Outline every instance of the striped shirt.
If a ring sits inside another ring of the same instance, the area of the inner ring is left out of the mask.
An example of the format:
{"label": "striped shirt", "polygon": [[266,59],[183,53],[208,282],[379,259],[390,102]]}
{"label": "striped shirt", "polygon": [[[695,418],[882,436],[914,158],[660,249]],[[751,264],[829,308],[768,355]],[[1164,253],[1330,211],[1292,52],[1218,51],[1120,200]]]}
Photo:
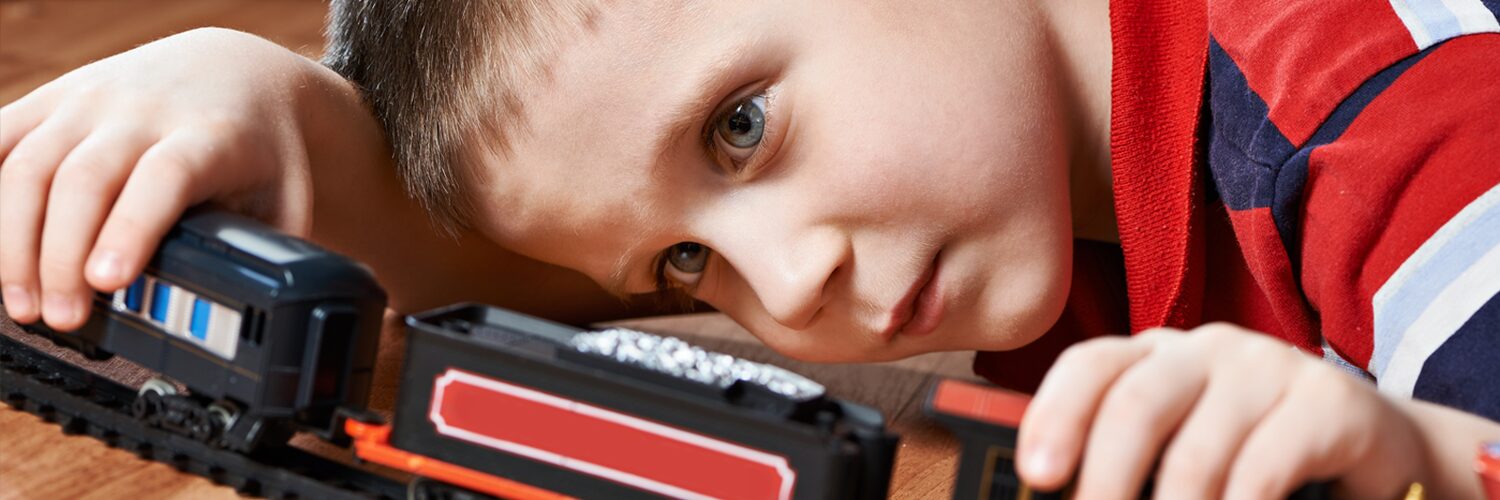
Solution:
{"label": "striped shirt", "polygon": [[[975,371],[1005,385],[1032,389],[1044,367],[1063,346],[1083,338],[1165,325],[1184,328],[1223,319],[1275,335],[1373,381],[1387,395],[1425,399],[1500,420],[1500,21],[1500,0],[1290,0],[1278,2],[1231,0],[1141,2],[1117,0],[1110,5],[1115,57],[1111,150],[1122,245],[1116,256],[1087,246],[1075,259],[1075,288],[1062,321],[1047,336],[1061,338],[1007,353],[980,353]],[[1123,279],[1108,279],[1099,262],[1115,260],[1123,267]]]}

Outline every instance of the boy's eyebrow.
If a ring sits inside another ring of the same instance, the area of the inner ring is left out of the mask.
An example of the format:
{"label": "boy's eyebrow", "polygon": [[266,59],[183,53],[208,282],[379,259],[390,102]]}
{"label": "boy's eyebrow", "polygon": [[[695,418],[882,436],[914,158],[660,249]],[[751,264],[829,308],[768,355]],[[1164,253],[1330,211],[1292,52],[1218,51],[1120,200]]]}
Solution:
{"label": "boy's eyebrow", "polygon": [[672,106],[665,124],[652,137],[651,169],[654,176],[657,169],[666,164],[673,154],[673,146],[678,139],[707,120],[720,104],[721,95],[727,92],[726,88],[736,74],[733,70],[740,61],[748,56],[748,51],[740,46],[731,46],[698,71],[691,80],[694,84],[688,88],[693,89],[690,98]]}

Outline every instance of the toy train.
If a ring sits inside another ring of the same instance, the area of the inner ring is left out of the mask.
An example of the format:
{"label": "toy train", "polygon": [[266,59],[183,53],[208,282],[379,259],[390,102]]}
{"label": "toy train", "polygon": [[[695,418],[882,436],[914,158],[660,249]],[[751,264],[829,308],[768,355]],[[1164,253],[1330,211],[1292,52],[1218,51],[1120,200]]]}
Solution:
{"label": "toy train", "polygon": [[621,329],[590,332],[490,307],[463,304],[408,318],[408,351],[394,421],[387,425],[365,410],[385,295],[364,266],[244,218],[222,213],[193,212],[168,234],[142,277],[124,290],[95,298],[95,313],[77,333],[59,334],[39,325],[26,328],[97,359],[118,355],[163,375],[140,388],[129,410],[140,424],[248,456],[269,456],[294,431],[307,431],[340,445],[352,437],[358,458],[415,473],[409,492],[423,498],[475,497],[554,498],[565,496],[731,498],[883,498],[887,491],[897,440],[876,410],[830,398],[820,385],[782,369],[700,349],[679,340]]}
{"label": "toy train", "polygon": [[[925,411],[954,432],[962,444],[952,499],[959,500],[1059,500],[1072,497],[1071,485],[1058,492],[1035,491],[1018,477],[1014,463],[1018,427],[1030,400],[1028,396],[991,386],[986,386],[955,380],[942,380],[933,386],[924,404]],[[1290,495],[1288,500],[1318,500],[1332,498],[1330,485],[1324,481],[1304,485]],[[1149,478],[1138,498],[1152,498],[1152,484]]]}
{"label": "toy train", "polygon": [[[94,313],[76,333],[60,334],[39,323],[25,327],[99,360],[116,354],[166,377],[147,382],[131,409],[141,420],[221,447],[248,452],[264,445],[280,445],[295,431],[309,431],[331,438],[337,435],[336,409],[360,410],[368,393],[386,295],[366,268],[348,259],[238,216],[217,212],[199,212],[184,218],[165,238],[144,273],[123,291],[95,296]],[[185,385],[190,391],[180,395],[171,380]]]}
{"label": "toy train", "polygon": [[394,425],[382,426],[350,420],[347,427],[361,458],[476,491],[514,498],[555,498],[557,494],[594,498],[883,498],[887,491],[897,437],[886,431],[880,414],[872,409],[828,398],[820,385],[786,370],[700,349],[680,340],[619,328],[588,332],[491,307],[463,304],[408,318],[408,349]]}

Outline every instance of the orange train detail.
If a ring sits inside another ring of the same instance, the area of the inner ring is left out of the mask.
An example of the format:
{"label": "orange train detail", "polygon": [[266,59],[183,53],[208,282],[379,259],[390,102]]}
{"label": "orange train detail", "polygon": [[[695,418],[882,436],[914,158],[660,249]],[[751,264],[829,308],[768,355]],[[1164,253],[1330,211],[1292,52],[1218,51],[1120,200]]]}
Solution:
{"label": "orange train detail", "polygon": [[1005,427],[1018,428],[1031,398],[1024,395],[990,386],[985,386],[951,379],[940,381],[932,396],[931,405],[933,409],[948,414]]}
{"label": "orange train detail", "polygon": [[521,483],[497,477],[460,466],[407,452],[390,446],[388,441],[392,427],[387,424],[370,424],[350,419],[345,422],[345,430],[353,438],[356,455],[361,459],[425,477],[492,495],[519,500],[557,500],[573,498],[568,496]]}

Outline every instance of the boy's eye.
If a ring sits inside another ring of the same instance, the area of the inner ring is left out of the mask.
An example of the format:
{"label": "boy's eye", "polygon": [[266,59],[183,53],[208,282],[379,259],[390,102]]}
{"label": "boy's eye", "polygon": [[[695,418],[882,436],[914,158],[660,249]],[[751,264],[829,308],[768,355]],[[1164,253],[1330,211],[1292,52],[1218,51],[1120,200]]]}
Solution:
{"label": "boy's eye", "polygon": [[714,149],[726,156],[737,168],[752,156],[763,137],[765,129],[765,111],[766,97],[761,95],[755,95],[743,99],[718,118],[712,138]]}
{"label": "boy's eye", "polygon": [[706,267],[711,251],[708,247],[697,243],[689,242],[682,242],[669,247],[665,253],[659,276],[664,277],[669,277],[672,281],[682,285],[690,286],[696,283]]}

